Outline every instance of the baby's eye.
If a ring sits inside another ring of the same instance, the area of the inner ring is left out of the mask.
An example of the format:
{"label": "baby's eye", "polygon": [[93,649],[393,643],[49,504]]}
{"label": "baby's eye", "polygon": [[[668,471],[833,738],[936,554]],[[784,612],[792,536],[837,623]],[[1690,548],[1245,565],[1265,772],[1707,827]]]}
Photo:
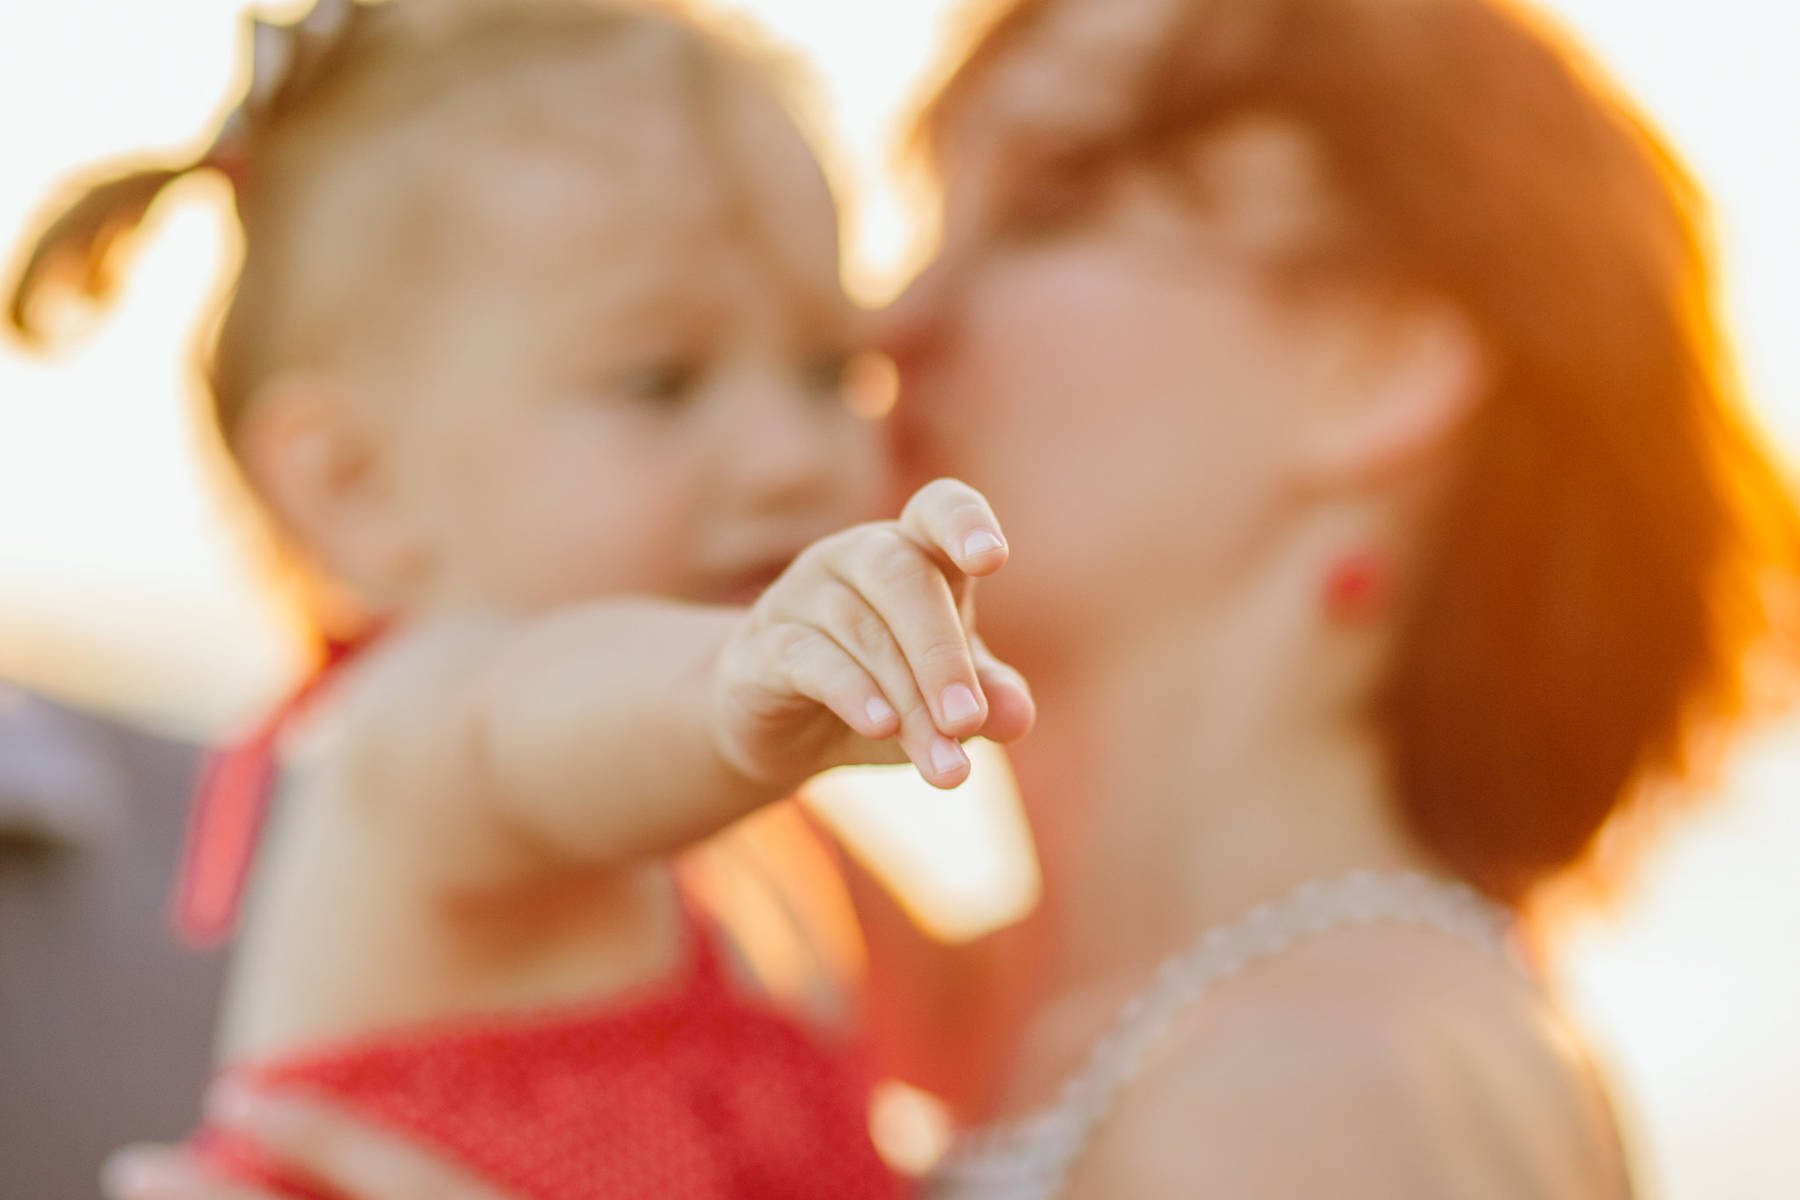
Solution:
{"label": "baby's eye", "polygon": [[631,397],[660,406],[673,406],[689,399],[704,377],[706,365],[697,358],[678,357],[657,362],[623,377],[617,385],[618,390]]}

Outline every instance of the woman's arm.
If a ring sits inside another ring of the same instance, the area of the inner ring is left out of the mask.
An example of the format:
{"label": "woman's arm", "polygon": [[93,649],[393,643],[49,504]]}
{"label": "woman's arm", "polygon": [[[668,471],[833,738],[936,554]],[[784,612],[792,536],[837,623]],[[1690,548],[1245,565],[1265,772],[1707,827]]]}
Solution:
{"label": "woman's arm", "polygon": [[1033,986],[1043,947],[1043,924],[1033,917],[966,942],[951,945],[934,937],[918,924],[880,878],[861,865],[847,849],[834,843],[835,857],[856,916],[865,949],[864,1010],[880,1073],[928,1091],[948,1107],[958,1125],[986,1119],[1035,997]]}

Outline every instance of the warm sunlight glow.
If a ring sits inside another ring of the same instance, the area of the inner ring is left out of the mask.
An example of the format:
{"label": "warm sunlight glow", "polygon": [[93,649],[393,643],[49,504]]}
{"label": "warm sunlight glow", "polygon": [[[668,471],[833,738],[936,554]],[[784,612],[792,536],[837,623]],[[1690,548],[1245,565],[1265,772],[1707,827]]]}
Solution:
{"label": "warm sunlight glow", "polygon": [[829,824],[856,850],[870,871],[899,891],[910,914],[927,931],[946,942],[964,941],[1009,923],[1028,912],[1038,899],[1039,879],[1015,783],[1003,753],[989,742],[968,744],[973,770],[968,782],[948,793],[929,788],[911,767],[857,769],[830,773],[807,785],[806,798]]}
{"label": "warm sunlight glow", "polygon": [[[236,249],[223,185],[200,179],[177,186],[154,213],[118,304],[56,360],[32,359],[10,340],[0,348],[0,675],[206,732],[242,718],[281,686],[296,660],[277,608],[264,593],[236,507],[201,456],[191,365],[197,330]],[[1800,853],[1800,739],[1791,726],[1747,756],[1722,801],[1688,823],[1624,915],[1585,927],[1556,967],[1555,981],[1590,1030],[1620,1088],[1645,1167],[1644,1194],[1688,1200],[1790,1194],[1800,1174],[1799,970],[1791,949],[1800,914],[1792,879]],[[1791,62],[1800,19],[1794,6],[1765,0],[1558,0],[1554,5],[1664,124],[1715,197],[1732,315],[1758,410],[1791,449],[1800,450],[1800,162],[1792,145],[1800,82]],[[98,161],[194,147],[228,104],[241,41],[240,0],[19,0],[0,8],[0,108],[10,115],[0,171],[0,234],[13,246],[67,172]],[[920,260],[924,226],[888,168],[950,6],[942,0],[712,0],[705,7],[752,14],[778,42],[810,61],[830,167],[848,211],[846,280],[868,302],[890,297]],[[900,887],[921,924],[944,939],[966,938],[1011,919],[1035,902],[1038,884],[1012,779],[997,751],[980,750],[973,784],[951,795],[929,791],[908,770],[834,775],[811,789],[819,811],[861,848],[873,870]],[[897,1145],[929,1148],[931,1134],[901,1102],[890,1122]],[[765,968],[801,980],[809,965],[778,945]],[[870,377],[871,409],[889,400],[891,378]],[[764,897],[743,899],[774,927],[783,915]]]}

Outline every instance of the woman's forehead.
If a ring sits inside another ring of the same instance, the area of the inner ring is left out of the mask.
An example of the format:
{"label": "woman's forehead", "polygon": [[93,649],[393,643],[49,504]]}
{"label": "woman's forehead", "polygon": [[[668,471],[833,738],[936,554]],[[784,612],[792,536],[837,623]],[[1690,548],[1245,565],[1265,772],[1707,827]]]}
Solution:
{"label": "woman's forehead", "polygon": [[[1003,218],[1008,206],[1059,188],[1097,197],[1109,194],[1107,181],[1136,175],[1137,154],[1153,149],[1159,166],[1202,217],[1246,251],[1277,252],[1323,236],[1339,218],[1331,176],[1316,140],[1300,122],[1255,108],[1200,124],[1184,137],[1179,130],[1161,131],[1153,148],[1140,143],[1149,77],[1162,64],[1168,40],[1190,26],[1183,14],[1199,7],[1194,0],[1049,0],[1032,8],[1029,21],[1005,31],[977,75],[954,93],[952,105],[935,128],[939,172],[944,188],[947,240],[983,236],[981,227]],[[1207,58],[1223,67],[1253,49],[1261,24],[1221,9],[1205,34],[1216,42]]]}

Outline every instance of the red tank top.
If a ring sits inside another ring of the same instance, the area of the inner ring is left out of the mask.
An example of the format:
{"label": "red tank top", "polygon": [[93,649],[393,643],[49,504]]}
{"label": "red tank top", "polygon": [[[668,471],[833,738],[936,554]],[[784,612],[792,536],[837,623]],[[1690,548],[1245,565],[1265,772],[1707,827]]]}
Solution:
{"label": "red tank top", "polygon": [[[875,1153],[868,1133],[866,1080],[854,1055],[816,1039],[780,1013],[736,994],[725,979],[711,933],[690,917],[692,950],[684,976],[651,993],[551,1012],[432,1026],[359,1040],[350,1045],[237,1068],[233,1075],[260,1086],[302,1086],[394,1131],[446,1152],[510,1195],[538,1200],[591,1200],[620,1197],[696,1200],[886,1200],[900,1195],[900,1184]],[[282,1174],[253,1145],[217,1130],[202,1130],[199,1146],[217,1165],[298,1196],[320,1195]]]}
{"label": "red tank top", "polygon": [[[596,1200],[613,1197],[709,1200],[889,1200],[903,1189],[875,1152],[868,1128],[869,1079],[860,1053],[813,1035],[769,1005],[734,991],[723,969],[716,935],[704,919],[689,910],[686,964],[677,977],[629,994],[551,1010],[427,1024],[233,1069],[232,1076],[262,1087],[303,1087],[395,1132],[429,1145],[521,1200]],[[250,741],[226,753],[197,801],[181,910],[190,933],[213,937],[229,926],[243,867],[237,860],[254,840],[272,771],[272,746],[289,704]],[[222,1129],[202,1129],[196,1143],[219,1166],[297,1197],[323,1195],[283,1172],[253,1145]]]}

